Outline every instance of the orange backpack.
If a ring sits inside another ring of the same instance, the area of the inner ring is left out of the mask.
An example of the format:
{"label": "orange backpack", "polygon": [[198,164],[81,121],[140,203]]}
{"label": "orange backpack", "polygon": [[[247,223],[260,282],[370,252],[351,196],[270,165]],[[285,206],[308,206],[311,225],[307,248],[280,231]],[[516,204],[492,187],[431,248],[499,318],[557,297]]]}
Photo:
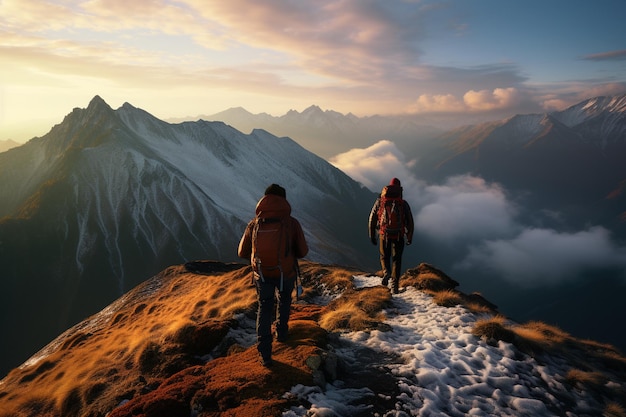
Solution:
{"label": "orange backpack", "polygon": [[381,237],[385,239],[399,240],[404,237],[405,232],[404,211],[404,201],[402,197],[402,187],[395,185],[388,185],[383,188],[380,198],[380,203],[378,211],[378,224]]}
{"label": "orange backpack", "polygon": [[289,218],[264,218],[256,217],[252,232],[252,249],[253,269],[260,276],[261,280],[268,278],[281,279],[295,269],[295,257],[291,252],[291,248],[292,244],[288,226]]}

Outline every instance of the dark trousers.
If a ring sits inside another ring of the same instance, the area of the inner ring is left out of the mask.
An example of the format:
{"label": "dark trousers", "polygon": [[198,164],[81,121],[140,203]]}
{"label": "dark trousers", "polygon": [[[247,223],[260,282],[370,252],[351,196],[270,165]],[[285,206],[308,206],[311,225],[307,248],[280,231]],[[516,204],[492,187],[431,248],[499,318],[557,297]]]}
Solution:
{"label": "dark trousers", "polygon": [[399,288],[399,280],[401,273],[401,264],[404,247],[404,239],[402,238],[395,240],[388,239],[386,240],[381,238],[379,245],[380,261],[384,276],[384,279],[391,279],[393,285],[393,289],[397,291]]}
{"label": "dark trousers", "polygon": [[[266,278],[263,282],[261,279],[256,279],[257,298],[258,302],[257,321],[256,325],[257,329],[257,349],[264,358],[271,358],[273,337],[271,327],[275,318],[277,317],[276,330],[279,337],[286,337],[288,330],[288,324],[290,313],[295,278],[287,279],[283,279],[283,288],[280,292],[280,279],[270,279]],[[276,298],[278,302],[278,311],[276,311]]]}

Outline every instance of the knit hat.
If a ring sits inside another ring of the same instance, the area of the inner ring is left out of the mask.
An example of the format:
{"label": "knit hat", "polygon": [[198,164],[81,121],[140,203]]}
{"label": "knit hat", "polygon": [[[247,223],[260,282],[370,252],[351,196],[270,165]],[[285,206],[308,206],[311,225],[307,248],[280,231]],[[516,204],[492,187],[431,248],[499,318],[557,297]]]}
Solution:
{"label": "knit hat", "polygon": [[401,184],[400,180],[394,177],[395,178],[392,178],[389,185],[391,185],[400,186]]}
{"label": "knit hat", "polygon": [[277,184],[272,184],[266,188],[264,195],[265,194],[266,195],[271,194],[280,196],[284,198],[286,198],[286,191],[284,188]]}

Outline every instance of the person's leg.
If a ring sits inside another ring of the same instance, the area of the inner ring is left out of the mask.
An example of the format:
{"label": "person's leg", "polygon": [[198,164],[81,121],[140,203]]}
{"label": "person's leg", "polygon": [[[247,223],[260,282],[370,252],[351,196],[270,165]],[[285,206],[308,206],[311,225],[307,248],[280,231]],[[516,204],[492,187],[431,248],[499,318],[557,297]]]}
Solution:
{"label": "person's leg", "polygon": [[404,246],[404,242],[403,238],[393,242],[392,251],[392,275],[393,293],[399,293],[399,281],[401,274],[401,265],[402,257]]}
{"label": "person's leg", "polygon": [[256,280],[257,298],[258,303],[257,320],[257,348],[264,362],[271,363],[272,347],[272,338],[271,327],[273,319],[275,300],[275,285],[268,280],[264,282],[260,280]]}
{"label": "person's leg", "polygon": [[383,274],[382,285],[387,286],[388,284],[391,273],[391,245],[389,241],[382,238],[381,235],[379,245],[379,249],[380,261]]}
{"label": "person's leg", "polygon": [[277,338],[278,341],[283,342],[287,339],[289,327],[288,325],[292,300],[292,294],[295,283],[295,278],[290,279],[285,279],[283,283],[283,291],[278,291],[278,314],[276,326]]}

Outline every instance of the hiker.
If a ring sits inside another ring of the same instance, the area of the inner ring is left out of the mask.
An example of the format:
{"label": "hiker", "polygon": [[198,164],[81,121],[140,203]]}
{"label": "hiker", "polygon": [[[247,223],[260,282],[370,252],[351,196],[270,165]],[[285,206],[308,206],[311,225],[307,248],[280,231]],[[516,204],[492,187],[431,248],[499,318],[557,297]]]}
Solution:
{"label": "hiker", "polygon": [[286,190],[277,184],[271,184],[265,191],[265,195],[258,202],[255,211],[256,217],[249,222],[239,244],[237,256],[251,260],[258,301],[257,322],[257,346],[262,364],[267,367],[272,365],[272,345],[273,337],[271,328],[276,310],[276,296],[278,300],[278,307],[276,327],[276,337],[278,342],[286,342],[288,334],[288,322],[290,314],[292,295],[298,273],[297,258],[303,258],[309,251],[300,223],[291,216],[291,207],[286,198]]}
{"label": "hiker", "polygon": [[[412,241],[414,226],[413,218],[409,204],[402,197],[402,187],[399,179],[393,178],[388,186],[383,187],[380,195],[376,200],[369,215],[369,237],[373,245],[379,244],[380,261],[383,273],[382,285],[388,286],[390,279],[392,284],[392,292],[396,295],[399,291],[399,280],[401,273],[402,256],[405,244],[410,245]],[[377,242],[377,229],[379,237],[379,242]]]}

